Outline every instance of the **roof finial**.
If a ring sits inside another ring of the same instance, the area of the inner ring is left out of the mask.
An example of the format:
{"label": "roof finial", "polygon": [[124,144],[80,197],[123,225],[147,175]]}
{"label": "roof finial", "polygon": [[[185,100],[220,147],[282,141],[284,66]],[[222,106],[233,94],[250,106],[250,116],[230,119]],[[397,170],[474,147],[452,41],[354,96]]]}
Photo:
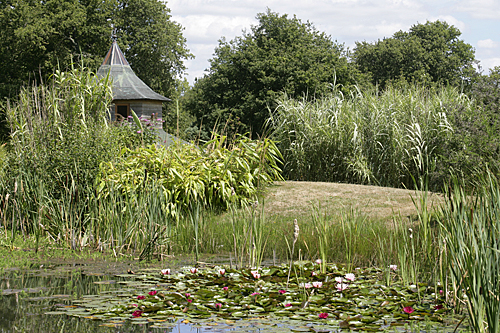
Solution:
{"label": "roof finial", "polygon": [[113,42],[116,42],[117,41],[117,37],[116,32],[117,34],[117,29],[115,28],[113,24],[111,24],[112,30],[113,28],[111,38]]}

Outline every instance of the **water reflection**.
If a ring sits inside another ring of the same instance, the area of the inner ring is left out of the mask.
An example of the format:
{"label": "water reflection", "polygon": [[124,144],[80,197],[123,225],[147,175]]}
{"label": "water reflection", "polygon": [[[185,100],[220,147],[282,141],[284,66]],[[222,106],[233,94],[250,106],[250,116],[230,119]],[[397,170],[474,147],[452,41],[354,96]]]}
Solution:
{"label": "water reflection", "polygon": [[215,330],[208,330],[192,327],[179,321],[169,324],[170,327],[158,328],[153,328],[148,325],[139,325],[127,322],[118,327],[105,327],[103,322],[89,319],[72,317],[65,315],[45,315],[46,312],[54,311],[62,305],[71,306],[71,301],[86,295],[97,295],[102,292],[108,292],[120,288],[119,282],[125,278],[116,277],[115,274],[122,274],[131,268],[128,264],[110,264],[103,263],[89,265],[61,265],[43,266],[27,271],[11,270],[5,271],[0,279],[0,332],[90,332],[178,332],[182,333],[193,332],[211,332]]}

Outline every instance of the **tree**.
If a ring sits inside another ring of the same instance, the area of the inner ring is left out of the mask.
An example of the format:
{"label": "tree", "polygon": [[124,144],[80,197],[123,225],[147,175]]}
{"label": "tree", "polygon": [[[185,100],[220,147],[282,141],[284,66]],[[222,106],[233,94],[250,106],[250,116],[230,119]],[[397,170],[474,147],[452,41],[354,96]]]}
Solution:
{"label": "tree", "polygon": [[265,121],[269,114],[269,109],[274,107],[277,96],[283,92],[293,97],[311,96],[322,94],[330,89],[332,84],[348,85],[355,82],[358,72],[348,63],[343,45],[338,44],[325,34],[318,32],[310,22],[303,22],[295,16],[292,18],[272,12],[268,9],[266,13],[257,14],[258,25],[252,26],[250,32],[245,32],[229,42],[222,38],[210,63],[210,67],[207,74],[196,82],[192,90],[186,94],[186,105],[197,117],[199,125],[204,125],[204,130],[210,130],[218,123],[220,127],[233,132],[251,131],[255,134],[260,134]]}
{"label": "tree", "polygon": [[439,20],[434,22],[427,22],[423,24],[417,24],[411,27],[409,32],[398,31],[392,37],[381,40],[374,43],[358,42],[354,51],[353,58],[359,69],[364,73],[370,74],[372,78],[372,83],[381,85],[383,88],[388,82],[402,79],[413,82],[426,83],[450,84],[456,86],[469,82],[475,71],[473,67],[474,59],[474,50],[471,45],[459,39],[461,32],[455,27]]}

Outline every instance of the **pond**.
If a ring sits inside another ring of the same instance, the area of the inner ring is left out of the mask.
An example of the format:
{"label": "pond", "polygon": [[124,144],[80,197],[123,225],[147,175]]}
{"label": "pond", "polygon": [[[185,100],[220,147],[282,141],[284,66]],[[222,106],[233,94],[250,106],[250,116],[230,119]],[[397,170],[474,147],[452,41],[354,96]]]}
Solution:
{"label": "pond", "polygon": [[[82,262],[39,265],[28,270],[9,269],[4,271],[0,281],[0,332],[195,332],[332,332],[353,330],[366,331],[428,331],[453,332],[463,315],[454,315],[437,289],[422,284],[404,287],[388,280],[389,284],[380,282],[385,272],[375,268],[354,270],[352,274],[343,267],[329,265],[323,272],[319,265],[309,262],[296,262],[289,274],[288,265],[269,266],[259,270],[237,270],[218,264],[210,264],[198,266],[183,266],[178,262],[147,267],[132,263]],[[462,322],[459,332],[467,328]]]}

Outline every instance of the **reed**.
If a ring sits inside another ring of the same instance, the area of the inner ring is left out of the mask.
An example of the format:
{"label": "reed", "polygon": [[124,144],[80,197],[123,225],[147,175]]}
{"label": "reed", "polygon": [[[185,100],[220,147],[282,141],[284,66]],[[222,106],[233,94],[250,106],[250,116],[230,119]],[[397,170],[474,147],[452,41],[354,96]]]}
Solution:
{"label": "reed", "polygon": [[[285,178],[293,180],[302,180],[372,184],[384,186],[413,188],[413,177],[417,179],[424,174],[424,170],[433,171],[441,155],[446,155],[442,150],[453,134],[453,130],[450,119],[458,109],[472,110],[475,104],[456,89],[445,87],[434,90],[413,85],[408,85],[397,89],[389,86],[384,92],[355,90],[351,95],[345,96],[339,88],[334,88],[330,94],[311,101],[306,99],[299,100],[283,95],[278,101],[278,106],[273,112],[268,124],[273,131],[273,138],[277,141],[284,160],[283,173]],[[441,190],[442,183],[438,184],[438,179],[429,179],[431,188]]]}
{"label": "reed", "polygon": [[[465,302],[468,311],[470,323],[475,332],[500,332],[500,277],[498,273],[500,269],[500,189],[498,180],[490,173],[477,188],[476,195],[470,195],[464,191],[464,186],[455,180],[449,200],[444,210],[445,217],[442,222],[444,230],[443,234],[450,261],[451,284],[455,287],[457,302]],[[466,296],[462,298],[462,293]]]}

